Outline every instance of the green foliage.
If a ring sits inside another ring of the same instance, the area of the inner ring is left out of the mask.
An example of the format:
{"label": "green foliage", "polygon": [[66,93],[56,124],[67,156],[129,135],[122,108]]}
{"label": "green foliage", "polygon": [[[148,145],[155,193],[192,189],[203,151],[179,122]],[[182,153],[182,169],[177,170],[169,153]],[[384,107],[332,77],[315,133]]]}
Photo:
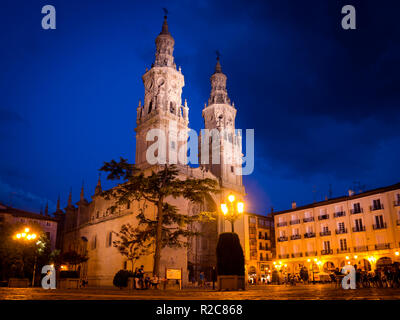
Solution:
{"label": "green foliage", "polygon": [[63,263],[67,263],[71,265],[75,266],[87,261],[88,259],[88,257],[80,254],[75,251],[69,251],[61,254],[60,261]]}
{"label": "green foliage", "polygon": [[140,256],[148,254],[151,243],[146,237],[143,237],[143,234],[138,231],[138,228],[134,228],[129,224],[123,224],[121,230],[115,235],[120,239],[113,241],[113,246],[117,248],[121,255],[125,256],[127,260],[131,262],[132,268],[133,272],[134,263],[140,258]]}
{"label": "green foliage", "polygon": [[24,229],[28,225],[20,223],[12,224],[3,223],[0,230],[0,278],[5,281],[11,277],[26,278],[31,278],[33,272],[35,261],[37,261],[37,270],[49,262],[50,251],[50,243],[46,236],[38,225],[30,225],[27,227],[40,236],[35,240],[31,241],[20,239],[17,240],[14,235]]}
{"label": "green foliage", "polygon": [[221,233],[218,240],[217,247],[217,271],[218,275],[234,275],[243,276],[245,271],[244,266],[244,257],[243,252],[238,235],[235,233],[230,233]]}
{"label": "green foliage", "polygon": [[133,272],[126,270],[119,270],[115,275],[113,281],[114,286],[115,286],[121,289],[124,288],[126,288],[128,284],[128,278],[134,276]]}
{"label": "green foliage", "polygon": [[156,219],[152,219],[146,216],[144,212],[146,205],[138,211],[137,218],[139,223],[137,228],[133,229],[130,225],[125,226],[129,231],[129,236],[120,231],[120,242],[116,244],[122,254],[133,259],[138,255],[145,254],[150,245],[155,244],[154,265],[154,273],[159,275],[159,268],[160,252],[163,247],[182,247],[188,244],[187,238],[199,234],[186,228],[189,223],[198,221],[205,222],[215,219],[213,212],[202,212],[196,215],[189,215],[185,213],[180,213],[177,207],[168,202],[167,198],[177,198],[182,197],[194,203],[204,203],[207,197],[211,198],[211,194],[219,193],[218,182],[211,179],[199,179],[187,178],[183,180],[179,179],[179,170],[173,165],[161,167],[147,175],[133,164],[129,164],[126,159],[120,158],[119,163],[114,160],[105,163],[100,170],[108,173],[107,179],[122,182],[115,187],[102,193],[103,197],[108,200],[113,200],[113,205],[109,208],[112,214],[119,206],[126,205],[133,201],[148,202],[154,205],[157,209]]}

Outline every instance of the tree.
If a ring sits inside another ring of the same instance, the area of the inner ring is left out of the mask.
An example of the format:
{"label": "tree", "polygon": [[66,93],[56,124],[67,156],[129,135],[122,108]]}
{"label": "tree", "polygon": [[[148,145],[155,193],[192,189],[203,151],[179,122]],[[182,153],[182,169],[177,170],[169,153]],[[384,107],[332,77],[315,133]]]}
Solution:
{"label": "tree", "polygon": [[128,285],[128,278],[130,277],[134,277],[134,276],[133,272],[125,270],[119,270],[115,275],[113,281],[114,286],[115,286],[121,289],[127,287]]}
{"label": "tree", "polygon": [[244,256],[242,247],[241,247],[239,238],[236,233],[227,232],[220,234],[217,245],[217,271],[218,275],[234,275],[243,276],[245,272],[244,263]]}
{"label": "tree", "polygon": [[213,213],[209,212],[202,212],[196,215],[181,214],[175,206],[167,202],[167,198],[171,197],[175,198],[182,197],[196,203],[204,203],[206,198],[219,191],[217,180],[209,179],[200,179],[188,178],[181,180],[178,176],[179,172],[176,166],[172,165],[159,166],[157,171],[152,170],[148,176],[133,164],[128,163],[126,159],[120,158],[119,162],[113,160],[109,162],[105,162],[103,166],[100,170],[108,173],[107,179],[122,182],[112,189],[104,191],[102,194],[107,200],[113,199],[115,204],[110,207],[112,213],[121,205],[126,205],[132,201],[142,201],[149,202],[155,206],[157,211],[157,215],[155,220],[148,218],[144,213],[144,209],[139,211],[137,217],[139,224],[135,231],[135,235],[143,244],[154,243],[155,247],[153,273],[159,276],[159,267],[161,253],[161,249],[165,247],[179,247],[187,245],[186,238],[199,234],[186,228],[187,224],[196,221],[210,221],[213,217]]}
{"label": "tree", "polygon": [[61,257],[61,261],[64,263],[67,263],[74,266],[74,269],[76,269],[76,266],[88,260],[88,258],[86,255],[82,255],[73,250],[71,251],[70,251],[62,253]]}
{"label": "tree", "polygon": [[38,238],[33,241],[17,240],[15,239],[14,235],[24,229],[28,225],[20,223],[13,224],[3,223],[0,229],[0,275],[1,279],[5,280],[11,277],[27,277],[31,278],[35,263],[37,264],[37,270],[49,262],[50,248],[50,242],[46,235],[38,225],[28,226],[34,233],[38,235]]}
{"label": "tree", "polygon": [[120,239],[113,241],[113,246],[117,248],[122,255],[126,257],[127,260],[131,262],[131,270],[133,273],[134,263],[143,255],[148,254],[151,242],[144,243],[140,237],[140,234],[137,229],[133,227],[129,224],[124,224],[121,228],[120,232],[115,234]]}

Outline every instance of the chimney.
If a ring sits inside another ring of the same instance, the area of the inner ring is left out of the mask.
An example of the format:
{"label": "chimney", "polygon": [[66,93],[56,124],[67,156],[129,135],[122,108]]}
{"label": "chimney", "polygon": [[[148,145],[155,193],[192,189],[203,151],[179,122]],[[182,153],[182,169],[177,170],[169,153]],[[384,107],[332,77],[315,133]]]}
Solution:
{"label": "chimney", "polygon": [[349,197],[350,197],[354,195],[354,191],[350,189],[348,191]]}
{"label": "chimney", "polygon": [[295,209],[296,207],[296,203],[294,200],[292,203],[292,209]]}

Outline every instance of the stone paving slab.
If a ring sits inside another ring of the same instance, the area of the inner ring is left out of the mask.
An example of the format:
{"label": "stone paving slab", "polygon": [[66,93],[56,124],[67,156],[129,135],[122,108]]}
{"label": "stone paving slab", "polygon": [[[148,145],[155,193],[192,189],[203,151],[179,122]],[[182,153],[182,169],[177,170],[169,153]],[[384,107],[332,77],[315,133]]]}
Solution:
{"label": "stone paving slab", "polygon": [[345,290],[328,285],[316,285],[280,286],[259,286],[251,287],[247,290],[234,292],[230,291],[221,292],[217,291],[196,289],[186,289],[179,291],[147,290],[121,290],[113,288],[92,288],[56,290],[46,290],[39,288],[0,288],[0,300],[400,300],[400,289],[386,288],[364,288],[353,290]]}

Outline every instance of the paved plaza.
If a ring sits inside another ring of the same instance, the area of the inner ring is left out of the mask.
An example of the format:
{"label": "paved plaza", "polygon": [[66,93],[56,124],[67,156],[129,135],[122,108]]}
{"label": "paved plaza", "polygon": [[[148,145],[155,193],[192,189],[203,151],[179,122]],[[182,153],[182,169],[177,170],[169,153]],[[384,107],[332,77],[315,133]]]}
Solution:
{"label": "paved plaza", "polygon": [[346,290],[335,288],[333,285],[327,284],[284,286],[283,285],[253,286],[246,291],[228,292],[222,292],[209,290],[191,289],[185,289],[180,291],[174,290],[130,290],[125,289],[121,290],[114,288],[92,288],[57,290],[46,290],[39,288],[0,288],[0,300],[143,300],[240,300],[244,299],[249,300],[400,300],[400,289],[384,288],[365,288],[353,290]]}

